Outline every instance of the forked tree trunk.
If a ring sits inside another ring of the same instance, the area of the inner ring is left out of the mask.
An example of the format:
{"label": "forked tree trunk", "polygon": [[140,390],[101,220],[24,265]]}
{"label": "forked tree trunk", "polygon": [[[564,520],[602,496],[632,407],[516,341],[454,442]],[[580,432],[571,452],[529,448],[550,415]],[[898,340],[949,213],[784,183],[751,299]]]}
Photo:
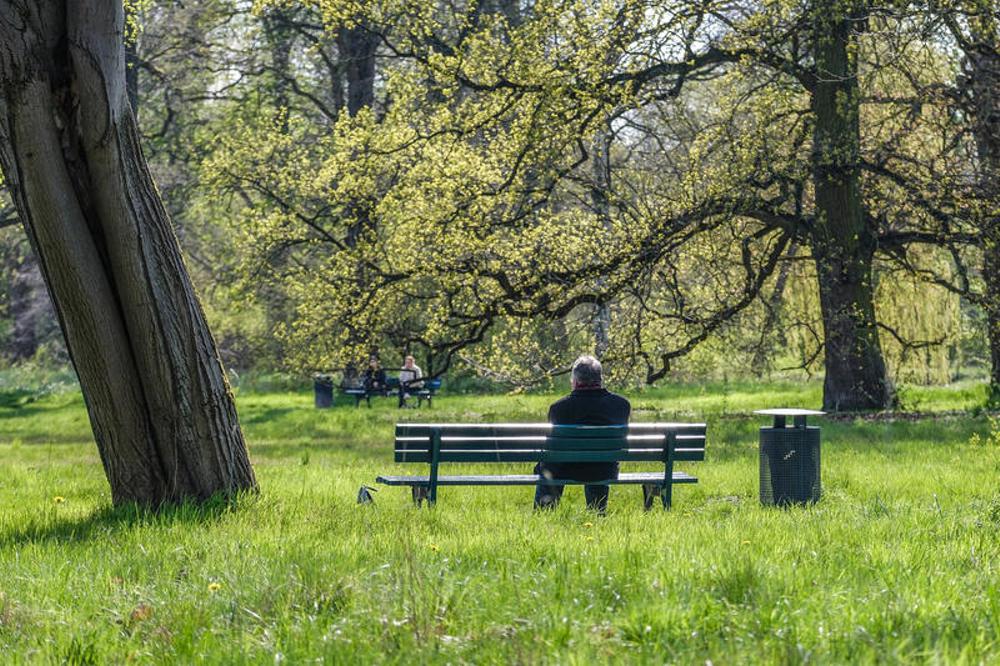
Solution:
{"label": "forked tree trunk", "polygon": [[0,0],[0,161],[19,214],[35,249],[82,387],[93,430],[115,503],[131,501],[152,505],[256,488],[231,394],[203,314],[182,261],[174,233],[141,154],[135,122],[126,97],[122,0]]}
{"label": "forked tree trunk", "polygon": [[859,104],[856,52],[851,33],[861,17],[851,15],[848,4],[834,0],[819,0],[814,7],[815,15],[813,48],[817,79],[811,102],[815,119],[813,155],[816,219],[811,239],[812,251],[816,263],[825,336],[825,360],[824,409],[840,411],[887,408],[895,404],[894,392],[888,377],[878,335],[874,305],[873,261],[876,244],[875,230],[867,223],[862,206],[858,163],[860,143]]}

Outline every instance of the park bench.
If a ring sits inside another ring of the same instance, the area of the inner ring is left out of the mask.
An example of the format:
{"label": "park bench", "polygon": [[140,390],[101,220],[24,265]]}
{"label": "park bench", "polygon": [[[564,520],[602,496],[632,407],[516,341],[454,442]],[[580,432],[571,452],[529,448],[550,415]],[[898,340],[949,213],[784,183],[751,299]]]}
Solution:
{"label": "park bench", "polygon": [[[363,399],[370,408],[372,397],[384,397],[399,396],[400,384],[398,377],[388,377],[384,389],[369,390],[363,387],[342,388],[341,393],[352,397],[355,401],[355,407],[359,406]],[[421,380],[424,385],[420,388],[415,388],[408,391],[411,397],[415,397],[418,402],[418,407],[422,405],[423,401],[427,401],[428,407],[432,407],[432,400],[441,387],[442,382],[440,378]]]}
{"label": "park bench", "polygon": [[601,481],[549,480],[550,484],[563,485],[604,484],[617,485],[642,485],[644,509],[650,509],[655,497],[659,495],[665,509],[671,506],[673,484],[697,483],[696,477],[674,469],[675,463],[704,460],[706,424],[670,423],[635,423],[625,426],[554,425],[546,423],[508,423],[504,424],[397,424],[395,435],[395,462],[429,464],[428,475],[405,476],[389,475],[378,476],[376,482],[391,486],[410,486],[414,502],[419,506],[425,498],[430,505],[436,503],[438,486],[534,486],[540,479],[538,474],[440,475],[439,468],[442,463],[457,463],[618,462],[657,462],[663,465],[663,471],[647,472],[622,472],[617,479]]}

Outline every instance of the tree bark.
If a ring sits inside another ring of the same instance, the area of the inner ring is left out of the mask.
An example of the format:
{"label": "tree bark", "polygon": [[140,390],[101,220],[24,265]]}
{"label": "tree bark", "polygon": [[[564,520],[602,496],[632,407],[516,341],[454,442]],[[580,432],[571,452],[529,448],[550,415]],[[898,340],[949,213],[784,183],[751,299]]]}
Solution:
{"label": "tree bark", "polygon": [[[793,241],[789,246],[787,253],[787,260],[782,264],[775,282],[774,288],[767,302],[767,311],[760,332],[759,340],[750,363],[751,372],[756,376],[762,377],[770,371],[770,350],[768,346],[769,339],[780,322],[781,316],[781,307],[784,297],[785,289],[791,272],[792,264],[790,260],[794,258],[798,250],[798,244]],[[780,343],[785,344],[784,336],[779,333]]]}
{"label": "tree bark", "polygon": [[290,105],[288,83],[292,75],[290,70],[293,35],[289,25],[289,13],[287,9],[276,7],[268,11],[263,17],[264,32],[267,44],[270,51],[270,64],[273,71],[274,80],[270,91],[274,106],[282,116],[282,131],[287,132],[289,125],[289,109]]}
{"label": "tree bark", "polygon": [[988,402],[992,407],[1000,406],[1000,221],[994,217],[983,230],[982,243],[984,255],[983,269],[988,339],[991,363],[988,396]]}
{"label": "tree bark", "polygon": [[120,0],[0,0],[0,162],[19,214],[34,247],[79,379],[114,503],[135,502],[151,506],[256,488],[231,394],[201,308],[184,267],[173,230],[140,151],[135,120],[127,99],[123,39],[123,8]]}
{"label": "tree bark", "polygon": [[978,176],[980,195],[985,203],[986,213],[981,221],[980,237],[983,255],[983,275],[984,285],[983,302],[987,320],[991,364],[988,402],[995,406],[1000,404],[1000,218],[996,215],[1000,202],[1000,121],[1000,44],[995,23],[991,22],[972,31],[969,46],[965,51],[967,72],[968,91],[972,104],[974,131],[978,161]]}
{"label": "tree bark", "polygon": [[[612,225],[608,193],[610,189],[610,152],[612,137],[609,125],[596,132],[592,147],[592,171],[593,183],[590,192],[592,205],[606,232],[610,234]],[[603,361],[606,353],[610,347],[611,315],[609,305],[605,302],[595,304],[592,323],[594,335],[594,356]],[[598,280],[598,291],[604,287],[605,279]]]}
{"label": "tree bark", "polygon": [[835,0],[820,0],[814,7],[814,28],[813,49],[817,78],[811,101],[815,122],[813,141],[813,175],[815,191],[816,220],[810,239],[817,270],[825,338],[824,410],[839,411],[889,408],[895,401],[894,390],[888,377],[877,330],[874,303],[873,262],[876,245],[876,230],[867,222],[862,203],[858,168],[860,137],[856,44],[852,33],[863,17]]}
{"label": "tree bark", "polygon": [[378,36],[366,29],[363,23],[349,28],[343,28],[338,32],[337,41],[341,61],[343,62],[347,80],[347,106],[349,115],[353,117],[361,110],[372,106],[374,102],[375,55],[378,44]]}

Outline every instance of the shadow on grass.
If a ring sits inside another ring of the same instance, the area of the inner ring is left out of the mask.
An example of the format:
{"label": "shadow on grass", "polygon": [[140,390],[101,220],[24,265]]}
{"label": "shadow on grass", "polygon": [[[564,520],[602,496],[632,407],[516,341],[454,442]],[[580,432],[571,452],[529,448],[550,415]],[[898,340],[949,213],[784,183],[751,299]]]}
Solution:
{"label": "shadow on grass", "polygon": [[101,508],[84,517],[59,517],[53,512],[43,516],[33,516],[21,525],[5,525],[0,531],[0,548],[42,542],[78,543],[141,527],[164,527],[177,524],[188,525],[207,524],[246,507],[256,501],[256,495],[247,493],[231,498],[222,495],[213,497],[204,503],[187,502],[176,504],[166,504],[157,509],[153,509],[132,503],[114,507]]}
{"label": "shadow on grass", "polygon": [[252,459],[263,458],[276,460],[300,458],[305,455],[312,457],[317,461],[325,461],[335,465],[342,464],[344,454],[349,454],[353,460],[380,461],[392,462],[393,448],[391,438],[388,443],[381,441],[359,441],[339,440],[319,443],[309,439],[298,439],[290,441],[279,441],[271,439],[264,440],[251,440],[249,446]]}
{"label": "shadow on grass", "polygon": [[263,409],[244,409],[245,415],[241,415],[241,423],[245,425],[249,424],[266,423],[280,419],[294,413],[303,411],[301,409],[286,407],[270,407]]}

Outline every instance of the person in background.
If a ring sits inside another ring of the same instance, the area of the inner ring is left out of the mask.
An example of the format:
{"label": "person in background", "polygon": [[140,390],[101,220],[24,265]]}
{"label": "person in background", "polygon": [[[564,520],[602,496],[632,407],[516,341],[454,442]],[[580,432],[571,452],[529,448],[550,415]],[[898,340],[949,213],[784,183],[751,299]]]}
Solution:
{"label": "person in background", "polygon": [[[594,356],[582,355],[572,365],[571,380],[572,393],[552,404],[548,413],[548,421],[555,425],[628,425],[632,405],[627,399],[603,388],[602,366]],[[598,481],[618,478],[619,466],[617,462],[603,463],[539,463],[533,471],[543,478],[537,482],[534,504],[537,509],[557,506],[565,486],[545,483],[549,479],[571,479],[579,481]],[[610,486],[603,484],[589,484],[584,487],[587,506],[602,513],[606,510]]]}
{"label": "person in background", "polygon": [[375,356],[372,356],[369,361],[369,365],[364,374],[363,378],[365,390],[370,393],[384,393],[386,388],[386,373]]}
{"label": "person in background", "polygon": [[357,367],[353,362],[349,362],[345,367],[342,374],[341,387],[343,389],[355,389],[363,387],[363,380],[358,371]]}
{"label": "person in background", "polygon": [[419,381],[423,376],[421,368],[415,364],[415,360],[413,356],[409,354],[405,356],[403,367],[400,369],[399,376],[400,387],[399,392],[399,407],[406,407],[406,401],[409,396],[409,390],[422,388],[423,382]]}

